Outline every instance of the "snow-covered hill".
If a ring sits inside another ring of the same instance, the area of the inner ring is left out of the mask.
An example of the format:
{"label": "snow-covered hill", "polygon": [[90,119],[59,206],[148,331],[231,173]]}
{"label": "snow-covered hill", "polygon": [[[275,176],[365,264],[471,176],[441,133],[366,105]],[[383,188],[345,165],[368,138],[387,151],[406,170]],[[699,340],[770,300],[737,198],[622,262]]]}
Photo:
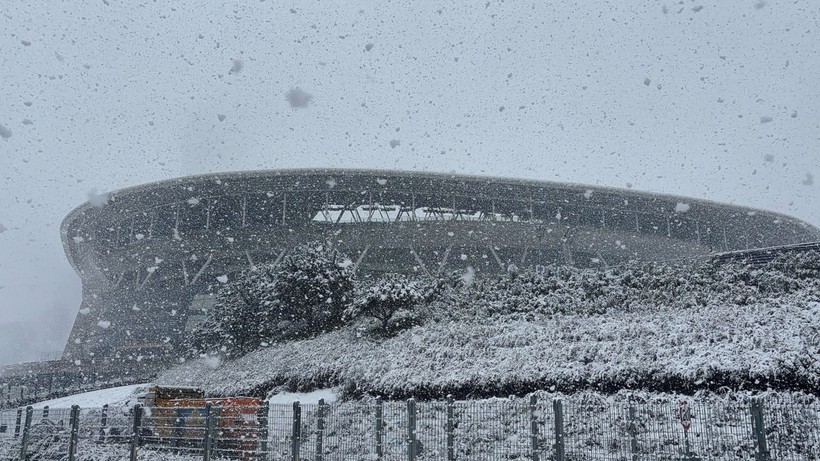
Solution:
{"label": "snow-covered hill", "polygon": [[422,307],[426,321],[385,338],[364,321],[306,340],[275,343],[234,360],[196,359],[161,374],[159,382],[201,386],[211,394],[263,394],[281,385],[298,392],[340,385],[346,397],[370,394],[394,398],[439,398],[448,394],[463,397],[520,395],[537,390],[568,392],[589,389],[610,393],[625,389],[691,393],[703,389],[767,389],[816,391],[820,386],[820,345],[817,334],[820,323],[820,256],[812,254],[759,267],[703,264],[692,266],[631,266],[602,271],[553,268],[543,275],[522,274],[464,284],[464,279],[452,279],[436,300]]}

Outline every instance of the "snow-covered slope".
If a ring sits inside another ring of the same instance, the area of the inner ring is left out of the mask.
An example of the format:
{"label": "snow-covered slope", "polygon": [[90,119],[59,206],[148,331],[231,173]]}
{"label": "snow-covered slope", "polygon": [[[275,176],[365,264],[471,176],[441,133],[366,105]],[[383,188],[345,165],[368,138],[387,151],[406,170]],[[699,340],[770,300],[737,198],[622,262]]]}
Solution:
{"label": "snow-covered slope", "polygon": [[161,382],[201,386],[213,394],[256,393],[283,384],[302,390],[331,385],[344,385],[348,390],[401,397],[416,395],[505,395],[540,389],[570,391],[580,388],[614,389],[625,388],[688,391],[703,387],[716,388],[726,385],[739,388],[818,388],[820,365],[812,353],[810,339],[803,334],[806,325],[820,325],[820,302],[804,302],[800,292],[776,303],[770,301],[742,307],[715,305],[684,310],[665,308],[635,312],[618,312],[593,315],[501,316],[490,319],[433,322],[407,330],[387,340],[376,340],[349,328],[304,341],[295,341],[264,348],[214,369],[201,359],[168,371],[159,378]]}
{"label": "snow-covered slope", "polygon": [[164,383],[201,386],[212,394],[262,394],[281,385],[298,392],[341,385],[344,398],[368,393],[394,398],[414,397],[439,398],[448,394],[463,397],[521,394],[537,390],[569,392],[588,389],[610,392],[627,389],[691,393],[701,389],[771,389],[816,391],[820,385],[820,255],[812,254],[780,259],[764,267],[737,264],[680,266],[632,266],[600,271],[555,267],[540,275],[522,274],[464,284],[463,279],[446,281],[441,295],[424,308],[426,321],[386,338],[361,322],[306,340],[275,343],[233,360],[195,360],[165,372],[159,379]]}

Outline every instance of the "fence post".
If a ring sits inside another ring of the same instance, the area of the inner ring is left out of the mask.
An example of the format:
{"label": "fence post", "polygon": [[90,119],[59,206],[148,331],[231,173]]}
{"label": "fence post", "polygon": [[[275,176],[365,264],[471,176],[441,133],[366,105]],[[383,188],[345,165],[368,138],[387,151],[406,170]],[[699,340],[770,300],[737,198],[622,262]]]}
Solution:
{"label": "fence post", "polygon": [[259,430],[259,449],[262,459],[267,459],[268,446],[269,426],[268,418],[269,418],[269,401],[264,401],[258,410],[257,417],[257,423]]}
{"label": "fence post", "polygon": [[632,455],[632,461],[638,461],[639,457],[638,453],[637,430],[636,417],[636,413],[634,405],[630,404],[628,410],[629,418],[628,429],[630,436],[630,448]]}
{"label": "fence post", "polygon": [[376,423],[375,431],[376,455],[378,460],[381,461],[383,456],[383,442],[382,438],[383,434],[383,403],[380,397],[376,401],[375,415],[376,419],[375,425]]}
{"label": "fence post", "polygon": [[407,402],[408,430],[408,438],[407,445],[408,461],[415,461],[416,455],[416,401],[411,397]]}
{"label": "fence post", "polygon": [[20,436],[22,421],[22,415],[23,409],[21,408],[17,410],[16,420],[15,423],[14,438],[16,438]]}
{"label": "fence post", "polygon": [[142,419],[142,414],[143,410],[140,404],[134,406],[133,413],[133,421],[131,445],[129,461],[137,461],[138,448],[140,443],[140,434]]}
{"label": "fence post", "polygon": [[300,403],[297,401],[293,403],[293,418],[291,446],[291,461],[300,461],[300,450],[301,428],[301,410]]}
{"label": "fence post", "polygon": [[752,426],[756,442],[756,460],[761,461],[770,461],[770,455],[768,450],[763,417],[763,403],[761,399],[754,399],[751,404]]}
{"label": "fence post", "polygon": [[23,461],[27,459],[27,458],[29,431],[31,425],[33,413],[33,408],[30,406],[26,407],[25,420],[24,425],[22,431],[22,436],[20,454],[20,460]]}
{"label": "fence post", "polygon": [[324,420],[324,415],[325,403],[324,399],[320,399],[318,403],[317,414],[316,442],[316,455],[315,457],[316,461],[323,461],[323,446]]}
{"label": "fence post", "polygon": [[101,413],[100,426],[99,441],[105,441],[105,429],[107,425],[108,404],[104,404]]}
{"label": "fence post", "polygon": [[564,431],[563,430],[563,412],[562,401],[557,399],[553,401],[555,429],[555,461],[565,461]]}
{"label": "fence post", "polygon": [[447,418],[446,425],[446,437],[447,457],[447,461],[455,461],[454,438],[454,400],[451,394],[447,396],[446,409]]}
{"label": "fence post", "polygon": [[70,417],[69,450],[68,457],[68,461],[76,461],[76,452],[78,439],[79,425],[79,406],[74,404],[71,408]]}
{"label": "fence post", "polygon": [[203,439],[203,461],[210,461],[211,457],[211,450],[212,442],[211,438],[212,434],[212,404],[208,402],[205,407],[205,419]]}
{"label": "fence post", "polygon": [[530,429],[531,447],[531,457],[532,461],[539,461],[538,425],[537,404],[537,398],[534,394],[530,396],[529,403],[529,410],[531,425]]}

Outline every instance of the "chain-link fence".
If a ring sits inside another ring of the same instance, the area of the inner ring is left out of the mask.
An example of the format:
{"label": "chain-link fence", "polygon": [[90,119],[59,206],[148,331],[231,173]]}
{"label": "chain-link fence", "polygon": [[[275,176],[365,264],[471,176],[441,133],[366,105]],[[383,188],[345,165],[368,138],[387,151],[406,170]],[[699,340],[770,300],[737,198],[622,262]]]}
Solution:
{"label": "chain-link fence", "polygon": [[623,402],[580,395],[557,399],[517,398],[474,401],[380,401],[282,405],[265,403],[259,406],[209,404],[198,407],[175,406],[48,409],[23,409],[0,412],[0,460],[134,461],[159,459],[176,461],[228,459],[278,461],[316,460],[322,461],[382,460],[387,461],[606,460],[620,461],[657,460],[820,460],[820,404],[816,400],[798,401],[774,399],[745,402],[718,399],[701,402]]}

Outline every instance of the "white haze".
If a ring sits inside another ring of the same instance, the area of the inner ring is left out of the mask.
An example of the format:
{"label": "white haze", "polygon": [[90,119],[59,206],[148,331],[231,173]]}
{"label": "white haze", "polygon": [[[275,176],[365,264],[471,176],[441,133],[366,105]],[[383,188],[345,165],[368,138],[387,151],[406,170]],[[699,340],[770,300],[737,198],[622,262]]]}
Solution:
{"label": "white haze", "polygon": [[0,364],[40,358],[40,352],[61,349],[80,303],[80,282],[65,260],[59,238],[59,223],[72,208],[89,199],[104,206],[106,191],[182,175],[231,170],[309,167],[381,168],[515,177],[604,185],[683,195],[781,211],[820,226],[816,178],[820,171],[820,64],[818,32],[820,1],[626,1],[508,2],[434,1],[400,2],[253,1],[229,5],[203,1],[145,2],[114,0],[58,3],[48,0],[4,0],[0,6],[0,287]]}

